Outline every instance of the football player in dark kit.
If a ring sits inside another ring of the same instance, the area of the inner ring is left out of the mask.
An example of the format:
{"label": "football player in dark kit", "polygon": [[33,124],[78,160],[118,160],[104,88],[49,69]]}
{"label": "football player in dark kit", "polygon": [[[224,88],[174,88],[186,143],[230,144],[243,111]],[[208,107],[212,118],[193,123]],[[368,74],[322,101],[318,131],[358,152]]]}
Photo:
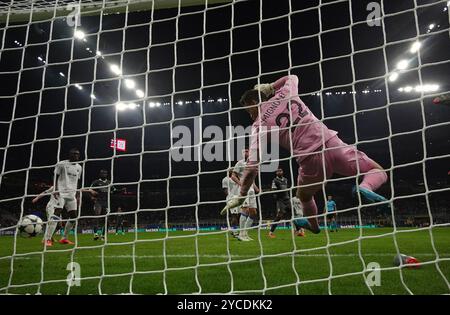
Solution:
{"label": "football player in dark kit", "polygon": [[271,225],[269,236],[271,238],[275,238],[274,232],[277,227],[279,221],[285,217],[286,213],[291,211],[291,206],[289,193],[288,186],[288,180],[284,176],[284,172],[282,168],[278,168],[276,172],[276,176],[272,182],[272,191],[278,191],[274,196],[276,200],[277,213],[276,217]]}
{"label": "football player in dark kit", "polygon": [[[94,191],[98,193],[97,197],[93,198],[94,204],[94,213],[96,216],[100,216],[109,212],[108,205],[109,187],[111,182],[108,178],[108,170],[102,169],[99,174],[99,179],[92,182],[91,187]],[[105,226],[99,229],[100,221],[104,221],[97,217],[94,229],[94,240],[98,240],[101,236],[102,241],[104,239],[105,231]],[[115,191],[115,187],[111,187],[111,192]]]}

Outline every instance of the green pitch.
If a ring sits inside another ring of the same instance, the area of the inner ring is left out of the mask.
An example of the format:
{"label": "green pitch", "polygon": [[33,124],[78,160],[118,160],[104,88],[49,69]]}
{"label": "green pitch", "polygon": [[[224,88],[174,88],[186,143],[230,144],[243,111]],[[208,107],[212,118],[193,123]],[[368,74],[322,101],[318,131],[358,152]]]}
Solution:
{"label": "green pitch", "polygon": [[[106,294],[135,293],[140,294],[225,293],[230,292],[256,294],[262,293],[273,294],[371,294],[361,273],[364,265],[375,262],[383,268],[390,268],[396,251],[395,240],[401,253],[413,256],[426,263],[419,269],[386,270],[381,272],[380,285],[371,287],[375,294],[409,294],[405,286],[415,294],[450,294],[450,228],[438,228],[415,231],[403,229],[393,237],[392,228],[362,229],[362,236],[367,237],[358,242],[359,229],[342,229],[337,233],[307,234],[306,238],[292,237],[288,230],[278,230],[276,239],[269,239],[265,230],[251,232],[252,242],[240,242],[223,233],[194,235],[190,232],[169,232],[170,239],[164,239],[166,233],[129,233],[123,236],[109,235],[107,243],[92,240],[92,235],[78,235],[78,247],[56,244],[43,254],[40,236],[32,239],[17,238],[15,259],[12,264],[13,273],[11,278],[11,257],[6,257],[13,253],[14,237],[0,237],[0,293],[85,294]],[[80,286],[67,287],[66,280],[69,272],[66,268],[71,259],[80,265],[81,279]],[[439,253],[440,262],[436,265],[435,249]],[[12,286],[6,291],[9,281]],[[433,250],[431,238],[435,241]]]}

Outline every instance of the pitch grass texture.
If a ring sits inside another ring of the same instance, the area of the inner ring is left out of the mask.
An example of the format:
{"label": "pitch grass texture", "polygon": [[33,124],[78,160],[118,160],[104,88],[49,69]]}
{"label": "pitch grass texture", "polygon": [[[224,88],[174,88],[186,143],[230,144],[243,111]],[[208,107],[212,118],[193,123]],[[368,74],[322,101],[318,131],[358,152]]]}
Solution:
{"label": "pitch grass texture", "polygon": [[[30,238],[17,238],[15,259],[11,262],[14,247],[14,237],[0,237],[0,293],[31,294],[120,294],[125,293],[150,294],[221,293],[277,294],[371,294],[362,274],[363,266],[375,261],[382,268],[392,268],[397,245],[401,253],[416,257],[424,264],[418,269],[403,268],[381,271],[380,286],[371,287],[374,294],[434,294],[450,294],[450,228],[438,228],[418,230],[399,229],[394,236],[390,228],[373,229],[341,229],[338,233],[322,232],[318,235],[307,233],[307,237],[293,237],[289,230],[278,230],[275,239],[267,238],[267,230],[254,230],[249,233],[254,242],[240,242],[224,232],[194,236],[193,232],[148,233],[128,233],[124,235],[108,235],[106,242],[93,241],[92,235],[77,235],[77,246],[55,244],[44,252],[40,237]],[[80,286],[67,287],[66,279],[68,275],[67,264],[72,260],[80,265]],[[436,266],[436,251],[440,260]],[[431,246],[433,237],[435,248]]]}

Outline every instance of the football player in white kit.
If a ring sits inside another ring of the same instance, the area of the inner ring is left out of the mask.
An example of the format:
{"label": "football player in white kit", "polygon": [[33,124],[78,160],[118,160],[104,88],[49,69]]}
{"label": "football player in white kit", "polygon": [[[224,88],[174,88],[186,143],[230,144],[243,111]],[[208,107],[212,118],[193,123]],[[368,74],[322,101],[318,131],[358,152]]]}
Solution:
{"label": "football player in white kit", "polygon": [[[222,187],[224,192],[226,196],[226,200],[227,202],[235,196],[239,196],[239,186],[231,179],[233,170],[232,168],[228,170],[227,176],[222,179]],[[229,222],[231,230],[232,237],[237,237],[239,233],[236,230],[239,223],[239,217],[240,207],[236,207],[229,210]]]}
{"label": "football player in white kit", "polygon": [[77,215],[77,194],[78,182],[81,177],[82,171],[81,165],[77,163],[80,157],[80,153],[78,149],[72,148],[69,153],[69,160],[63,160],[56,165],[54,173],[55,173],[54,185],[55,189],[54,196],[59,199],[59,204],[61,208],[66,208],[69,218],[65,226],[63,238],[58,242],[61,244],[75,244],[68,239],[69,233],[76,223]]}
{"label": "football player in white kit", "polygon": [[[241,241],[249,241],[253,240],[248,236],[248,229],[252,227],[253,223],[257,218],[257,207],[256,194],[259,193],[259,188],[253,183],[252,187],[249,189],[248,194],[244,202],[241,207],[240,216],[240,232],[237,238]],[[241,179],[244,173],[249,155],[249,150],[245,148],[242,152],[243,156],[243,159],[237,162],[233,170],[232,179],[240,188],[241,185]],[[222,215],[225,213],[221,213]]]}
{"label": "football player in white kit", "polygon": [[[48,187],[48,189],[41,193],[32,200],[33,204],[37,203],[40,199],[46,196],[51,196],[46,206],[47,221],[47,225],[43,241],[47,247],[52,247],[54,241],[53,236],[59,222],[63,219],[59,216],[63,207],[60,202],[60,198],[58,198],[53,194],[54,190],[54,186]],[[88,192],[92,195],[96,197],[97,193],[91,189],[81,190],[84,192]],[[58,215],[54,213],[58,213]]]}
{"label": "football player in white kit", "polygon": [[46,205],[47,221],[46,231],[45,232],[43,241],[47,247],[53,246],[53,235],[57,227],[58,223],[61,219],[59,216],[55,215],[55,209],[60,209],[62,208],[59,203],[59,199],[57,199],[53,193],[54,187],[52,186],[41,193],[32,200],[33,204],[37,203],[42,197],[49,195],[50,199]]}

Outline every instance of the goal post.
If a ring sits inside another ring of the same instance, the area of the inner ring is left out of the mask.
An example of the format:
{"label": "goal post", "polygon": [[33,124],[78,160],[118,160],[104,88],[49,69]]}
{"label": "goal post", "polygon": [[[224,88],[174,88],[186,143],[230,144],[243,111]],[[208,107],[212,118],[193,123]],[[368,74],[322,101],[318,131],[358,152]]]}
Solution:
{"label": "goal post", "polygon": [[[449,2],[444,0],[418,1],[315,0],[309,2],[289,0],[119,0],[107,1],[37,0],[0,3],[0,171],[0,294],[435,294],[450,294],[450,217],[445,199],[450,190],[449,150],[450,110],[446,104],[450,91]],[[357,160],[354,175],[347,176],[336,166],[334,176],[303,185],[314,154],[322,156],[314,169],[316,178],[325,173],[336,163],[324,160],[329,148],[320,128],[322,142],[304,158],[302,150],[307,134],[293,141],[293,135],[306,115],[318,117],[305,125],[323,124],[338,133],[350,164]],[[256,85],[278,82],[277,91],[294,86],[299,79],[298,90],[275,121],[276,132],[252,128],[253,120],[270,118],[284,97],[272,100],[266,112],[255,113],[241,104],[241,96]],[[243,204],[221,215],[222,208],[240,191],[236,184],[247,170],[244,151],[256,143],[256,137],[270,147],[259,158],[255,185]],[[57,167],[64,167],[66,177],[76,177],[78,197],[70,199],[60,214],[48,210]],[[371,172],[360,169],[369,156],[381,166],[389,178],[376,190],[377,196],[361,193],[360,181]],[[59,224],[54,239],[19,234],[25,216],[39,216],[48,230],[55,221]],[[316,218],[321,232],[311,234],[305,221]],[[62,224],[75,224],[69,234],[58,235]],[[319,186],[312,200],[300,193]],[[72,157],[74,147],[81,153],[79,161]],[[67,210],[75,204],[77,209],[75,218]],[[81,166],[81,175],[74,174],[76,162]],[[291,135],[287,144],[280,140],[286,133]],[[317,214],[306,215],[305,210],[317,209]],[[60,237],[75,244],[58,243]],[[275,182],[285,177],[287,186]]]}

